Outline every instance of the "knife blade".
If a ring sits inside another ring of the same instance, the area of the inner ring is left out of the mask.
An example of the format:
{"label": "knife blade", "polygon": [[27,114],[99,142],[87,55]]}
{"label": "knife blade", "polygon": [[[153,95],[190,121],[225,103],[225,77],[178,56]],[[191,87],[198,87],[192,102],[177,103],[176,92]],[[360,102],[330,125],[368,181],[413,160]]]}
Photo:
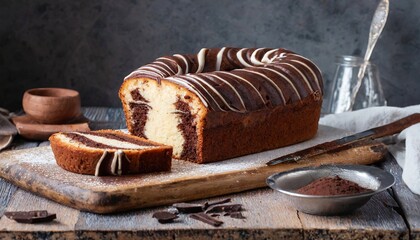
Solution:
{"label": "knife blade", "polygon": [[278,164],[292,161],[296,162],[300,160],[308,158],[322,154],[353,144],[363,141],[367,141],[372,140],[383,137],[392,135],[400,132],[406,128],[410,126],[420,122],[420,113],[416,113],[382,126],[377,127],[351,135],[342,138],[327,142],[316,145],[312,147],[289,154],[273,159],[266,163],[267,165],[272,166]]}

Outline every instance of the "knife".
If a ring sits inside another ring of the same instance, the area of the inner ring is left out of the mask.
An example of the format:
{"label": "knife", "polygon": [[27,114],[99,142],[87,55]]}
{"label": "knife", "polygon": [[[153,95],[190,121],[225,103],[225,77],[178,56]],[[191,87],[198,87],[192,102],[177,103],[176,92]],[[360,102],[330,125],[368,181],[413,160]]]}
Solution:
{"label": "knife", "polygon": [[356,143],[363,141],[370,140],[392,135],[400,132],[406,128],[410,126],[420,122],[420,113],[416,113],[408,116],[401,119],[379,127],[374,128],[351,135],[342,138],[316,145],[312,147],[289,154],[269,161],[270,162],[265,163],[270,166],[278,164],[292,161],[296,162],[300,160],[319,155],[325,153]]}

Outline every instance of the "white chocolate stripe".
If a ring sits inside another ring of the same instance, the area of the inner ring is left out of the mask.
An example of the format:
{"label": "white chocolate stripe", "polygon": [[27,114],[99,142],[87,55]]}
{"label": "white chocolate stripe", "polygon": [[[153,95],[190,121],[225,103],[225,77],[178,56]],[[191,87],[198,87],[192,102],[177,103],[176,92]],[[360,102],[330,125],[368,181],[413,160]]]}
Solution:
{"label": "white chocolate stripe", "polygon": [[150,65],[144,67],[144,69],[154,70],[159,72],[164,76],[169,76],[173,75],[173,74],[163,67],[158,65],[159,64],[153,63],[152,64],[148,64]]}
{"label": "white chocolate stripe", "polygon": [[278,75],[288,82],[290,85],[294,90],[299,98],[300,99],[302,99],[300,94],[298,90],[297,90],[295,86],[289,78],[281,73],[273,69],[269,68],[262,68],[262,69],[270,71]]}
{"label": "white chocolate stripe", "polygon": [[176,54],[172,56],[179,58],[180,58],[184,61],[185,65],[185,69],[184,73],[186,74],[189,73],[189,65],[187,60],[184,56],[179,54]]}
{"label": "white chocolate stripe", "polygon": [[273,49],[268,51],[264,54],[264,55],[261,61],[263,63],[268,64],[266,63],[271,63],[271,61],[269,57],[271,53],[272,54],[274,52],[278,51],[278,49]]}
{"label": "white chocolate stripe", "polygon": [[[136,71],[134,72],[137,74],[148,74],[162,77],[166,76],[160,71],[158,73],[155,69],[155,71],[153,71],[153,68],[147,66],[143,66],[145,67],[141,67],[143,68]],[[151,68],[150,69],[150,70],[147,69]]]}
{"label": "white chocolate stripe", "polygon": [[[216,89],[212,86],[206,81],[202,79],[198,76],[190,76],[195,78],[203,84],[204,84],[210,88],[223,102],[231,111],[240,112],[242,112],[236,109],[231,107],[221,93]],[[213,96],[212,98],[214,99]],[[215,102],[217,103],[216,100]],[[223,108],[222,110],[224,111]],[[211,94],[210,95],[211,97]]]}
{"label": "white chocolate stripe", "polygon": [[201,73],[203,71],[205,63],[205,56],[208,49],[206,48],[202,48],[197,55],[198,65],[198,67],[196,73]]}
{"label": "white chocolate stripe", "polygon": [[132,143],[114,139],[108,138],[102,136],[87,134],[89,133],[71,132],[73,133],[82,136],[95,142],[96,142],[107,145],[114,148],[134,149],[140,149],[155,148],[155,146],[145,146]]}
{"label": "white chocolate stripe", "polygon": [[287,53],[284,52],[282,53],[278,56],[278,59],[282,59],[286,57]]}
{"label": "white chocolate stripe", "polygon": [[297,68],[291,64],[283,62],[279,63],[281,65],[285,65],[289,66],[298,72],[299,74],[304,80],[311,91],[314,91],[310,83],[303,73]]}
{"label": "white chocolate stripe", "polygon": [[139,69],[134,71],[124,78],[125,80],[134,76],[138,74],[142,74],[143,73],[145,75],[153,76],[158,77],[163,77],[155,72],[144,70],[139,70]]}
{"label": "white chocolate stripe", "polygon": [[286,58],[287,53],[284,52],[279,55],[277,56],[276,54],[271,60],[270,58],[270,63],[271,63],[275,60],[277,60],[276,63],[280,63],[282,60],[282,59]]}
{"label": "white chocolate stripe", "polygon": [[[282,72],[284,72],[284,68],[282,68],[278,65],[280,64],[274,64],[270,65],[270,66],[281,71]],[[286,75],[282,74],[281,75],[285,77],[289,80],[291,85],[296,86],[295,84],[297,83],[291,79],[286,77]]]}
{"label": "white chocolate stripe", "polygon": [[168,57],[160,57],[155,60],[165,60],[170,61],[174,63],[178,63],[176,61]]}
{"label": "white chocolate stripe", "polygon": [[207,74],[218,79],[223,82],[227,85],[234,91],[241,103],[244,109],[246,110],[246,107],[244,102],[238,91],[237,92],[236,88],[227,81],[220,77],[214,74],[210,73]]}
{"label": "white chocolate stripe", "polygon": [[260,51],[266,49],[264,48],[259,48],[255,50],[252,54],[250,60],[251,60],[251,64],[252,62],[255,66],[264,65],[264,63],[260,61],[256,58],[256,54]]}
{"label": "white chocolate stripe", "polygon": [[257,93],[264,104],[266,103],[263,97],[257,89],[252,83],[245,79],[241,77],[231,73],[232,72],[226,72],[220,71],[222,72],[218,72],[220,73],[229,75],[233,77],[241,80],[246,83],[254,89]]}
{"label": "white chocolate stripe", "polygon": [[[122,159],[124,152],[120,150],[117,150],[114,154],[114,156],[111,163],[111,170],[112,174],[117,175],[121,175],[122,173]],[[116,168],[118,167],[118,169]],[[118,163],[118,166],[117,165]]]}
{"label": "white chocolate stripe", "polygon": [[[322,92],[321,86],[320,86],[318,77],[317,77],[315,73],[308,65],[303,62],[296,60],[290,60],[293,62],[299,63],[311,72],[312,76],[314,76],[314,78],[313,78],[315,81],[316,85],[319,91],[320,90]],[[318,70],[318,72],[321,72],[315,64],[313,64]],[[306,58],[302,57],[302,58],[308,60],[306,61],[310,61]],[[299,57],[301,57],[300,55]]]}
{"label": "white chocolate stripe", "polygon": [[276,89],[280,95],[283,101],[283,103],[285,106],[286,102],[284,95],[282,91],[279,87],[273,80],[261,73],[254,71],[253,71],[249,69],[238,69],[238,71],[244,71],[248,72],[252,74],[256,74],[264,78],[270,82]]}
{"label": "white chocolate stripe", "polygon": [[180,65],[177,65],[178,70],[176,74],[177,75],[183,75],[183,70]]}
{"label": "white chocolate stripe", "polygon": [[162,65],[160,66],[163,67],[165,69],[171,71],[167,73],[171,74],[169,75],[174,75],[175,73],[175,72],[169,65],[164,62],[160,61],[156,61],[152,64]]}
{"label": "white chocolate stripe", "polygon": [[172,73],[173,71],[175,75],[181,75],[183,74],[183,70],[181,66],[173,59],[166,57],[161,57],[156,60],[165,60],[169,61],[173,63],[177,66],[177,70],[176,74],[171,68]]}
{"label": "white chocolate stripe", "polygon": [[300,55],[294,53],[290,53],[290,55],[300,58],[301,58],[311,63],[312,63],[312,64],[317,70],[317,71],[321,73],[321,71],[318,67],[318,66],[313,63],[312,61],[307,58]]}
{"label": "white chocolate stripe", "polygon": [[165,80],[171,81],[179,84],[185,87],[197,95],[205,106],[206,107],[208,107],[208,101],[205,96],[204,96],[190,83],[184,79],[180,78],[185,76],[185,75],[183,76],[175,77],[171,77],[165,78]]}
{"label": "white chocolate stripe", "polygon": [[[112,174],[115,175],[122,175],[122,166],[123,158],[126,158],[127,161],[131,161],[125,156],[125,154],[122,150],[118,150],[113,153],[113,157],[111,163],[110,169]],[[96,165],[95,170],[95,176],[99,176],[101,166],[103,161],[108,154],[109,152],[105,150]]]}
{"label": "white chocolate stripe", "polygon": [[247,50],[247,48],[242,48],[242,49],[238,51],[236,55],[241,64],[246,67],[253,67],[253,66],[249,64],[244,60],[242,56],[242,52],[245,50]]}
{"label": "white chocolate stripe", "polygon": [[218,52],[216,60],[216,71],[220,71],[221,64],[224,51],[225,51],[226,47],[224,47]]}
{"label": "white chocolate stripe", "polygon": [[184,77],[200,86],[201,89],[207,93],[207,96],[208,94],[216,105],[217,105],[218,109],[225,112],[226,110],[223,109],[216,100],[213,96],[203,85],[203,83],[209,87],[211,89],[222,99],[224,100],[222,100],[228,107],[228,105],[219,92],[199,77],[195,75],[185,75]]}
{"label": "white chocolate stripe", "polygon": [[99,176],[99,170],[102,163],[108,153],[106,150],[105,150],[102,155],[101,157],[97,163],[95,169],[95,176]]}

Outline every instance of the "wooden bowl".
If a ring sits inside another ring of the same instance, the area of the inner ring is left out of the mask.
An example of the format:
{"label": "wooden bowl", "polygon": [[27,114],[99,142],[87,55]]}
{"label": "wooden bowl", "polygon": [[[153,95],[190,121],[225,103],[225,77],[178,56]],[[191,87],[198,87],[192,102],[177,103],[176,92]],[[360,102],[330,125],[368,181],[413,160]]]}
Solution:
{"label": "wooden bowl", "polygon": [[81,115],[81,105],[80,96],[78,92],[74,90],[61,88],[36,88],[34,89],[30,89],[25,92],[23,98],[23,108],[27,115],[39,123],[54,124],[58,124],[65,123]]}

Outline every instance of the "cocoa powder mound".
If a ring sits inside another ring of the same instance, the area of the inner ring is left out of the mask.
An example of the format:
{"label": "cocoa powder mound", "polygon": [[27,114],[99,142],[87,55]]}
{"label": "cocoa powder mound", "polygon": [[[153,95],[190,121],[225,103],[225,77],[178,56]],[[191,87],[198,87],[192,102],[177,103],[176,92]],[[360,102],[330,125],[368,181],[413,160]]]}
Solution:
{"label": "cocoa powder mound", "polygon": [[343,179],[338,176],[333,177],[326,177],[318,179],[298,189],[297,192],[302,194],[313,195],[343,195],[354,194],[371,191],[373,190],[359,186],[357,183]]}

